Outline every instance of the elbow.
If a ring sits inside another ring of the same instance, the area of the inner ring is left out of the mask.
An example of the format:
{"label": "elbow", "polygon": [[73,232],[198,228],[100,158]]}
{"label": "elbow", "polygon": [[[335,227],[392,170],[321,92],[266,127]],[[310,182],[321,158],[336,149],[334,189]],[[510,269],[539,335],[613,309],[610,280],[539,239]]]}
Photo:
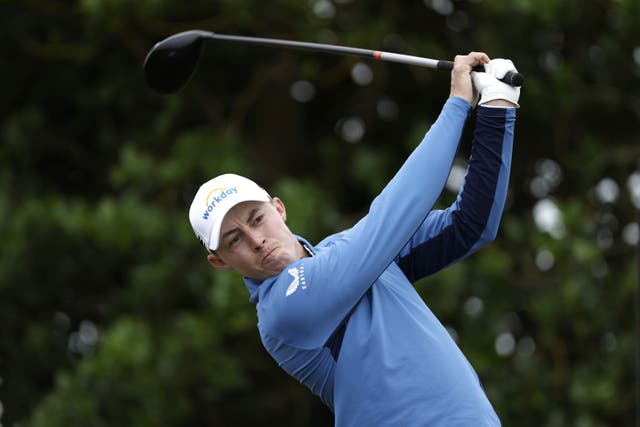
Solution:
{"label": "elbow", "polygon": [[467,234],[465,239],[462,235],[458,235],[459,237],[460,247],[465,254],[468,255],[475,252],[485,246],[491,243],[496,239],[497,235],[497,227],[485,227],[482,231],[478,230],[473,234]]}
{"label": "elbow", "polygon": [[493,242],[497,237],[499,229],[501,216],[501,210],[493,210],[487,217],[478,242],[479,246],[483,246]]}
{"label": "elbow", "polygon": [[481,247],[489,244],[496,240],[498,232],[498,227],[496,223],[496,225],[488,224],[487,228],[486,228],[481,235],[478,243],[479,247]]}
{"label": "elbow", "polygon": [[468,215],[460,215],[458,212],[458,216],[454,214],[454,225],[456,229],[455,233],[461,245],[466,251],[473,252],[480,248],[493,242],[497,237],[499,226],[499,218],[490,216],[483,221]]}

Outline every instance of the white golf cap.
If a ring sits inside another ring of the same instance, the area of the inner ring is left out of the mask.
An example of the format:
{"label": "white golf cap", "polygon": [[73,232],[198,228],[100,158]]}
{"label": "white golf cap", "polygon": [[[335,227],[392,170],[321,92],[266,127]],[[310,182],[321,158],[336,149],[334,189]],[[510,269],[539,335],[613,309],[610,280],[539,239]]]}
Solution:
{"label": "white golf cap", "polygon": [[201,185],[190,206],[189,215],[190,222],[197,237],[208,250],[213,251],[218,249],[221,225],[225,216],[229,210],[239,203],[247,201],[254,201],[269,202],[271,199],[268,193],[254,182],[244,177],[234,174],[225,174],[216,177]]}

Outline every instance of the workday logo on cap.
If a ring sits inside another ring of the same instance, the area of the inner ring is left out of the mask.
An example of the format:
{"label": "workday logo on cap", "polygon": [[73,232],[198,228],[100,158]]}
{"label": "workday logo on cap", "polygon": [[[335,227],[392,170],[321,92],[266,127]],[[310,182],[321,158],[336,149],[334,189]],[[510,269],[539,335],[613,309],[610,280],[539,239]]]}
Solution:
{"label": "workday logo on cap", "polygon": [[244,201],[260,201],[267,202],[271,200],[267,192],[251,180],[235,174],[224,174],[212,179],[201,186],[197,192],[190,206],[189,216],[192,227],[197,237],[209,251],[218,249],[220,229],[224,217],[231,208]]}
{"label": "workday logo on cap", "polygon": [[203,214],[203,218],[205,221],[209,219],[210,214],[217,204],[218,205],[226,198],[238,192],[237,187],[230,188],[215,188],[211,190],[207,196],[205,201],[207,205],[206,209]]}

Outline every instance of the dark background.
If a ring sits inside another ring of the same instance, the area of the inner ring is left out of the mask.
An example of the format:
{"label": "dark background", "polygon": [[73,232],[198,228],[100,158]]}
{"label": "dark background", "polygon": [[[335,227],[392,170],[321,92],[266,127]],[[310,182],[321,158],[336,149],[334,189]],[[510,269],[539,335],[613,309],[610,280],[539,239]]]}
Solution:
{"label": "dark background", "polygon": [[[508,203],[497,240],[465,261],[417,285],[428,304],[450,330],[477,371],[505,426],[630,426],[635,425],[637,248],[639,231],[640,3],[634,0],[547,1],[355,0],[279,1],[240,0],[206,1],[143,0],[0,1],[2,92],[0,96],[0,407],[3,426],[331,426],[334,418],[318,399],[279,369],[260,346],[254,308],[239,277],[212,270],[186,219],[188,206],[198,184],[221,172],[237,172],[254,178],[286,202],[292,230],[314,242],[353,223],[420,140],[448,96],[449,75],[433,70],[331,55],[209,42],[192,82],[175,96],[160,96],[144,86],[142,61],[154,43],[176,32],[198,28],[222,33],[331,43],[445,59],[474,50],[512,59],[526,78],[520,101]],[[446,206],[454,198],[470,144],[463,142],[455,170],[439,205]]]}

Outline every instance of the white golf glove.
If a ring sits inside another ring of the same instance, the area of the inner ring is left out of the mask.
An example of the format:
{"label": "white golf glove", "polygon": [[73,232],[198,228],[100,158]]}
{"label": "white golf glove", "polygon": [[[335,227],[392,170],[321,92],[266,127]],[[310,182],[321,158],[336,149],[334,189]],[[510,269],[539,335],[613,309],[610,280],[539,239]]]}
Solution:
{"label": "white golf glove", "polygon": [[498,58],[491,60],[488,64],[484,65],[485,72],[471,72],[471,75],[474,87],[480,97],[479,105],[482,105],[492,100],[500,99],[512,102],[518,109],[519,105],[518,102],[520,94],[520,87],[513,87],[497,79],[503,78],[508,71],[518,72],[512,61],[507,59]]}

